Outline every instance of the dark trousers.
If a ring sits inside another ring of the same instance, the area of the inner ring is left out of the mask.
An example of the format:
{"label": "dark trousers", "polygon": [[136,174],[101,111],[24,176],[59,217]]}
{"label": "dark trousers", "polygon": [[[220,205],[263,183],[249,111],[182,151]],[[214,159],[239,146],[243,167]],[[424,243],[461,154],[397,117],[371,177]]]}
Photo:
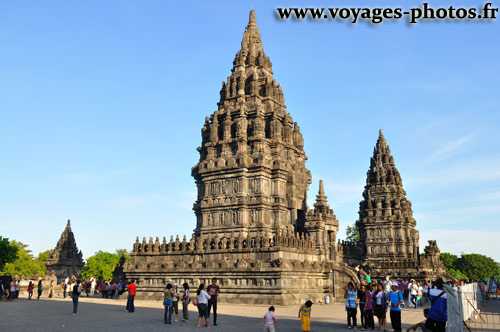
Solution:
{"label": "dark trousers", "polygon": [[365,313],[364,306],[365,308],[365,303],[360,302],[359,305],[361,321],[361,326],[365,326]]}
{"label": "dark trousers", "polygon": [[126,310],[129,312],[134,312],[135,310],[134,303],[134,299],[135,295],[129,295],[127,301]]}
{"label": "dark trousers", "polygon": [[72,299],[73,303],[73,313],[75,314],[77,313],[78,305],[79,296],[75,295],[74,294]]}
{"label": "dark trousers", "polygon": [[401,324],[401,311],[390,310],[391,325],[395,332],[400,332],[402,331]]}
{"label": "dark trousers", "polygon": [[441,322],[434,320],[430,318],[427,318],[425,325],[425,329],[426,328],[433,332],[445,332],[446,322]]}
{"label": "dark trousers", "polygon": [[[357,313],[357,309],[355,308],[346,308],[347,310],[347,325],[349,326],[356,327],[357,325],[357,317],[356,319]],[[352,320],[352,324],[351,326],[351,322]]]}
{"label": "dark trousers", "polygon": [[41,297],[42,293],[42,291],[40,290],[38,290],[38,299]]}
{"label": "dark trousers", "polygon": [[66,291],[64,286],[63,293],[63,298],[66,298]]}
{"label": "dark trousers", "polygon": [[412,304],[413,304],[415,309],[416,309],[417,305],[417,295],[410,295],[410,300]]}
{"label": "dark trousers", "polygon": [[217,302],[213,302],[209,301],[208,304],[208,318],[210,317],[210,313],[213,306],[213,325],[216,325],[217,323]]}
{"label": "dark trousers", "polygon": [[366,328],[369,328],[374,329],[375,325],[374,326],[374,321],[373,310],[371,309],[369,309],[365,311],[365,318],[364,323],[365,321],[364,328],[368,329]]}
{"label": "dark trousers", "polygon": [[172,322],[173,306],[171,305],[165,305],[164,319],[164,323],[167,324],[171,324]]}

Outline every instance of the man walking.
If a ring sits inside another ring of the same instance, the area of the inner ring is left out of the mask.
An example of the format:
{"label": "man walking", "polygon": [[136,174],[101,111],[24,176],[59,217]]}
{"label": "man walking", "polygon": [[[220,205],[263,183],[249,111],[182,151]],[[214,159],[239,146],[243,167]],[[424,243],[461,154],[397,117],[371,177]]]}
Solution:
{"label": "man walking", "polygon": [[207,291],[210,296],[211,296],[209,300],[208,301],[208,317],[210,317],[210,313],[212,308],[213,308],[213,326],[217,326],[217,299],[220,289],[218,285],[216,284],[217,280],[218,279],[214,278],[212,280],[212,284],[208,286]]}
{"label": "man walking", "polygon": [[72,315],[77,315],[78,313],[78,303],[79,297],[81,293],[80,280],[77,280],[72,290],[73,311]]}
{"label": "man walking", "polygon": [[126,309],[127,312],[131,313],[135,311],[134,303],[134,299],[136,292],[136,285],[132,282],[134,281],[130,281],[128,284],[127,288],[128,292],[127,302]]}

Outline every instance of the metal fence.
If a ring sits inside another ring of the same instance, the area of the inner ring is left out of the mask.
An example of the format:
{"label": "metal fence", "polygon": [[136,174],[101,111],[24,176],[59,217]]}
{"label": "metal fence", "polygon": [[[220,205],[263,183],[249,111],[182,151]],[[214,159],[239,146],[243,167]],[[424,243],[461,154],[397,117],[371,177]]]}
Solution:
{"label": "metal fence", "polygon": [[448,295],[448,331],[457,332],[487,332],[500,331],[500,295],[496,292],[487,292],[483,284],[470,284],[459,287],[450,287],[446,286],[446,290]]}

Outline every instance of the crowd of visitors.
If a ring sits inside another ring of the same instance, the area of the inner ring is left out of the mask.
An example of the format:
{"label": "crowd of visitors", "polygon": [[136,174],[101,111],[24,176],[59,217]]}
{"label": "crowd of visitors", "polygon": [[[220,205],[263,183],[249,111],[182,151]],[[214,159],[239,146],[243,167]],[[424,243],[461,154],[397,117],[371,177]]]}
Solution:
{"label": "crowd of visitors", "polygon": [[[398,280],[393,281],[389,275],[383,280],[377,281],[373,280],[370,273],[364,273],[360,266],[356,267],[359,283],[352,281],[348,283],[344,289],[345,307],[348,329],[358,329],[358,322],[361,330],[376,330],[387,331],[387,311],[389,311],[390,321],[392,328],[395,332],[401,332],[402,308],[414,309],[429,304],[430,308],[424,309],[424,320],[406,330],[415,331],[420,328],[424,331],[444,332],[447,320],[447,297],[442,278],[434,281]],[[217,284],[217,279],[213,278],[210,285],[200,284],[194,296],[191,292],[188,283],[183,283],[181,291],[175,282],[168,283],[165,288],[163,300],[164,310],[164,324],[170,324],[179,322],[179,302],[182,302],[182,321],[189,324],[189,304],[196,306],[198,311],[197,327],[203,326],[210,327],[210,314],[213,319],[213,326],[217,326],[217,305],[220,288]],[[68,297],[72,299],[73,305],[73,315],[77,315],[79,298],[85,293],[87,297],[91,295],[97,295],[107,299],[118,299],[123,293],[127,292],[127,302],[125,311],[132,314],[135,310],[134,301],[137,287],[133,281],[126,281],[99,280],[95,277],[86,278],[82,281],[73,276],[67,276],[61,284],[64,298]],[[20,285],[20,280],[11,279],[0,281],[0,298],[4,297],[9,301],[13,301],[19,297]],[[298,317],[300,318],[302,331],[310,331],[312,301],[306,301],[299,309]],[[275,332],[277,325],[275,307],[271,306],[262,318],[261,322],[265,332]],[[38,300],[43,294],[43,280],[36,282],[30,280],[27,288],[28,300],[32,299],[36,287]],[[54,281],[50,281],[48,298],[54,297],[55,292]]]}

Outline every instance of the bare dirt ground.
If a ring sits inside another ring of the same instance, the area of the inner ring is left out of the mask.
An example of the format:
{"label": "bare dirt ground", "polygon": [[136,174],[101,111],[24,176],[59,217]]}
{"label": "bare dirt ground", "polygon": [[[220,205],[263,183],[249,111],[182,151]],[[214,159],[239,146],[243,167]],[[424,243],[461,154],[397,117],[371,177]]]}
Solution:
{"label": "bare dirt ground", "polygon": [[[199,331],[196,327],[197,314],[196,307],[190,304],[190,323],[182,323],[182,313],[180,313],[180,322],[169,325],[165,325],[163,321],[164,310],[161,302],[155,301],[135,301],[136,309],[135,313],[124,312],[126,299],[104,299],[96,296],[87,298],[81,297],[79,303],[79,315],[72,315],[72,299],[58,297],[51,299],[44,298],[36,300],[19,299],[13,302],[0,301],[0,331],[73,331],[77,332],[118,331],[146,331],[150,332],[174,330],[179,331]],[[266,306],[230,305],[219,304],[218,311],[218,327],[210,326],[210,330],[217,331],[246,332],[263,331],[260,322],[261,318],[267,310]],[[346,315],[343,303],[335,303],[327,305],[313,305],[311,315],[311,331],[317,332],[346,331]],[[286,307],[276,306],[277,330],[285,332],[300,331],[300,322],[297,316],[299,306]],[[423,319],[422,310],[418,309],[404,309],[402,313],[402,320],[404,329]],[[359,315],[358,310],[358,329],[361,329]],[[389,321],[386,330],[392,331]]]}

